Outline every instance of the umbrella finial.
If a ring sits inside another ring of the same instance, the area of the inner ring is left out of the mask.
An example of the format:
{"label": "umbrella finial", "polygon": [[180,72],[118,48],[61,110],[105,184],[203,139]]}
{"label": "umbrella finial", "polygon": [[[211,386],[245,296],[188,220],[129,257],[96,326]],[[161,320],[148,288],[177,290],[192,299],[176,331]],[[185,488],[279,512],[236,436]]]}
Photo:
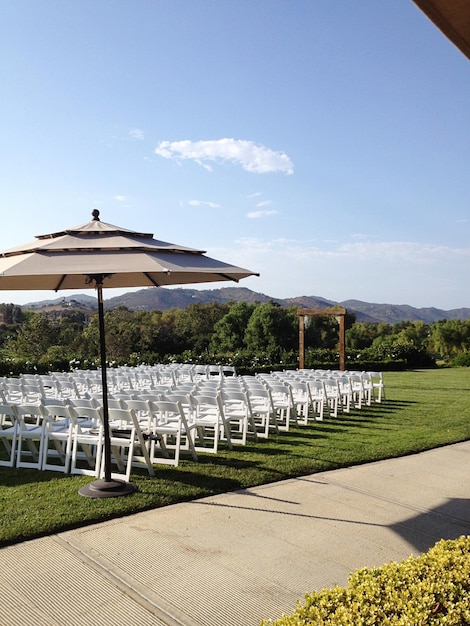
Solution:
{"label": "umbrella finial", "polygon": [[98,209],[94,209],[92,212],[93,220],[96,221],[100,221],[99,216],[99,211]]}

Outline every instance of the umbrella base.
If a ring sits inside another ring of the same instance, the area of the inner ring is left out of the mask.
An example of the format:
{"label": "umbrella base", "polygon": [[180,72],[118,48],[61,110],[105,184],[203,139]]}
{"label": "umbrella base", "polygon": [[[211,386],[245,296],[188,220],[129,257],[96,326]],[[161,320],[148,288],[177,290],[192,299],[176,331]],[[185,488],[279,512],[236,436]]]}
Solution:
{"label": "umbrella base", "polygon": [[136,485],[130,482],[126,482],[118,480],[106,480],[97,480],[80,488],[78,492],[80,495],[91,498],[108,498],[129,495],[137,491]]}

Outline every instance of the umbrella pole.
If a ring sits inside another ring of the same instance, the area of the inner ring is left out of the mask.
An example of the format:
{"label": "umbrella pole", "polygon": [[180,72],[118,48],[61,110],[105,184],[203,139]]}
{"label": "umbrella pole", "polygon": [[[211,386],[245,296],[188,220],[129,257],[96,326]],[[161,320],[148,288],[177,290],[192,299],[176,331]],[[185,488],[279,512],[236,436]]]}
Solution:
{"label": "umbrella pole", "polygon": [[79,495],[95,498],[115,497],[130,494],[138,490],[133,483],[112,479],[111,464],[111,438],[109,422],[109,413],[106,358],[106,351],[105,332],[102,284],[103,276],[94,276],[97,291],[100,346],[100,357],[102,382],[103,414],[104,477],[80,488]]}

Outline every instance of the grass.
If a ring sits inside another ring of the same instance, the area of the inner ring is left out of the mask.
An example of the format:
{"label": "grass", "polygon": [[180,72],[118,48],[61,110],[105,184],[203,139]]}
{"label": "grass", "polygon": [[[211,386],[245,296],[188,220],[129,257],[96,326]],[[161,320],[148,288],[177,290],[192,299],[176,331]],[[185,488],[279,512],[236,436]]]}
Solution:
{"label": "grass", "polygon": [[131,477],[138,488],[138,492],[128,497],[104,499],[89,499],[78,495],[78,489],[93,479],[86,477],[23,469],[0,468],[0,546],[170,504],[317,472],[410,454],[470,439],[470,369],[466,368],[443,369],[385,373],[386,402],[301,427],[245,446],[235,446],[233,451],[223,449],[216,455],[200,454],[198,461],[183,461],[178,468],[157,465],[155,479],[138,470]]}

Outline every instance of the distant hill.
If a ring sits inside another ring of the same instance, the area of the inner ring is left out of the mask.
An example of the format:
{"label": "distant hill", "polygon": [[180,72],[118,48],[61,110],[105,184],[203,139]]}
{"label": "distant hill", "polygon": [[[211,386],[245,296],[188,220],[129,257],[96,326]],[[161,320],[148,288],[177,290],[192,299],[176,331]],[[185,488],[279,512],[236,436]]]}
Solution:
{"label": "distant hill", "polygon": [[[295,306],[299,308],[320,309],[338,305],[345,307],[350,313],[355,313],[357,321],[372,322],[387,322],[392,324],[404,321],[421,321],[429,323],[447,319],[470,319],[470,308],[460,308],[447,311],[435,308],[416,308],[406,305],[369,303],[356,300],[337,302],[314,296],[301,296],[284,299],[279,299],[241,287],[224,287],[226,288],[199,290],[188,288],[148,288],[105,299],[105,307],[110,310],[122,305],[132,310],[168,310],[172,308],[184,308],[190,304],[215,302],[220,304],[244,301],[249,303],[273,301],[285,307]],[[66,308],[94,311],[97,307],[97,301],[95,297],[83,294],[25,304],[22,308],[36,311]]]}
{"label": "distant hill", "polygon": [[82,308],[97,308],[97,298],[86,294],[78,294],[80,295],[65,296],[54,299],[48,299],[36,302],[32,302],[21,306],[24,309],[30,310],[43,309],[49,307],[55,308],[60,307],[75,308],[73,307]]}

